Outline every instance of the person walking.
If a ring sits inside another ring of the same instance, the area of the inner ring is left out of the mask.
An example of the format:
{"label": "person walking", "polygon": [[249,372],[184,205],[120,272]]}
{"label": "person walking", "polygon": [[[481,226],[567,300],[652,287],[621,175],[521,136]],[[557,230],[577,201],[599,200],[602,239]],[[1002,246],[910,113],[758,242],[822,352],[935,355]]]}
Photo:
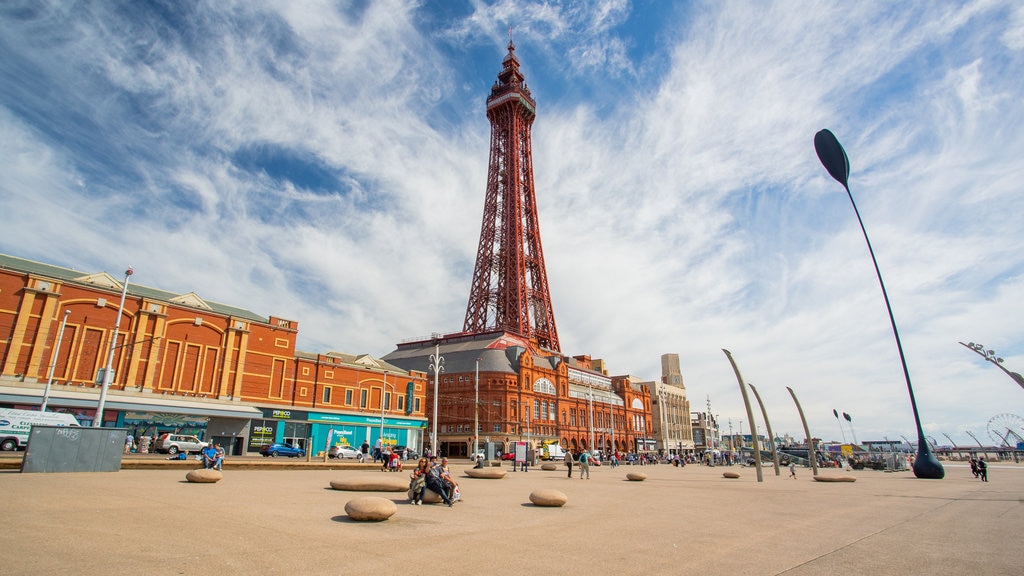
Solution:
{"label": "person walking", "polygon": [[984,457],[980,457],[977,465],[980,478],[984,482],[988,482],[987,475],[987,464],[984,459]]}
{"label": "person walking", "polygon": [[791,461],[789,465],[790,474],[790,478],[796,479],[795,467],[795,463]]}
{"label": "person walking", "polygon": [[583,479],[585,473],[587,479],[590,479],[590,467],[589,463],[591,456],[588,451],[582,451],[579,458],[580,472],[580,479]]}
{"label": "person walking", "polygon": [[571,448],[565,452],[564,461],[568,469],[568,478],[572,478],[573,465],[574,461],[572,452]]}

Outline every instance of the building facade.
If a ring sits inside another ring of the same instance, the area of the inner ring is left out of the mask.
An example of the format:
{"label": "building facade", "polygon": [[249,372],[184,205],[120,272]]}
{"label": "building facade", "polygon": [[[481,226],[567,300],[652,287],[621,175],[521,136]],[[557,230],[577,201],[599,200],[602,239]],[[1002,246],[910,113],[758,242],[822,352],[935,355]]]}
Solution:
{"label": "building facade", "polygon": [[424,428],[425,373],[402,369],[366,355],[318,354],[296,351],[297,321],[272,316],[265,318],[242,308],[206,301],[195,293],[177,294],[128,282],[104,272],[87,273],[0,254],[0,362],[0,405],[30,409],[40,406],[46,394],[48,408],[73,413],[84,426],[94,423],[107,362],[113,367],[103,415],[103,426],[129,427],[134,436],[152,438],[164,432],[188,433],[219,442],[233,455],[257,451],[263,444],[276,441],[295,442],[314,455],[333,443],[374,444],[381,434],[388,443],[420,447]]}

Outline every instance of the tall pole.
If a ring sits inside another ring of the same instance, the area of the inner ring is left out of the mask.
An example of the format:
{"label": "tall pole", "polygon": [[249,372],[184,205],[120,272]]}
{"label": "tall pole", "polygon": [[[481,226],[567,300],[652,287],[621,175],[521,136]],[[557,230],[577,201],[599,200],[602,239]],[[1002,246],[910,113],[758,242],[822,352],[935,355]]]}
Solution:
{"label": "tall pole", "polygon": [[[745,406],[752,435],[752,443],[755,462],[757,481],[763,483],[763,475],[760,450],[757,434],[757,427],[753,415],[752,409],[743,379],[736,363],[728,350],[723,349],[724,354],[726,355],[733,369],[738,381]],[[741,432],[741,442],[742,440],[742,430]]]}
{"label": "tall pole", "polygon": [[758,402],[765,424],[770,444],[776,477],[780,475],[780,467],[778,454],[775,439],[765,407],[757,390],[752,384],[748,383],[748,385],[753,392],[756,400]]}
{"label": "tall pole", "polygon": [[804,413],[795,393],[791,387],[786,387],[793,399],[798,411],[805,433],[808,449],[808,459],[811,464],[813,476],[817,476],[818,472],[816,460],[816,456],[813,445],[813,440],[810,434],[808,425]]}
{"label": "tall pole", "polygon": [[380,434],[381,445],[383,449],[385,441],[384,433],[385,411],[385,401],[388,384],[386,379],[388,373],[386,370],[383,374],[383,380],[381,402],[381,411]]}
{"label": "tall pole", "polygon": [[925,439],[905,357],[892,309],[876,258],[863,222],[848,186],[849,170],[849,161],[843,148],[831,131],[824,129],[816,133],[814,141],[816,152],[823,165],[834,179],[841,183],[847,192],[856,215],[873,262],[894,335],[907,386],[918,435],[918,449],[913,468],[916,477],[926,479],[943,479],[945,469],[932,453]]}
{"label": "tall pole", "polygon": [[131,266],[126,270],[121,294],[107,361],[105,369],[95,417],[93,423],[93,427],[101,427],[102,424],[107,391],[113,379],[113,362],[119,335],[119,325],[122,317],[124,304],[127,290],[129,277],[133,274],[133,270]]}
{"label": "tall pole", "polygon": [[45,412],[47,407],[49,396],[51,389],[56,364],[58,359],[61,343],[67,320],[72,311],[65,310],[55,344],[51,363],[49,369],[47,382],[45,387],[42,401],[40,407],[40,411]]}
{"label": "tall pole", "polygon": [[479,452],[479,440],[478,436],[479,430],[479,366],[480,358],[478,357],[475,362],[475,391],[474,414],[474,424],[473,441],[474,439],[473,452],[474,458],[476,458]]}
{"label": "tall pole", "polygon": [[668,449],[667,436],[667,415],[665,414],[666,390],[660,386],[658,387],[659,407],[659,418],[662,435],[662,447],[663,453],[667,455],[669,451]]}
{"label": "tall pole", "polygon": [[429,367],[434,371],[433,413],[432,424],[431,455],[438,456],[438,401],[439,379],[439,373],[444,370],[444,358],[439,355],[439,339],[435,339],[435,353],[429,357],[430,361]]}
{"label": "tall pole", "polygon": [[595,438],[594,440],[593,415],[593,388],[592,384],[588,390],[588,395],[589,415],[588,419],[589,429],[589,449],[593,454]]}

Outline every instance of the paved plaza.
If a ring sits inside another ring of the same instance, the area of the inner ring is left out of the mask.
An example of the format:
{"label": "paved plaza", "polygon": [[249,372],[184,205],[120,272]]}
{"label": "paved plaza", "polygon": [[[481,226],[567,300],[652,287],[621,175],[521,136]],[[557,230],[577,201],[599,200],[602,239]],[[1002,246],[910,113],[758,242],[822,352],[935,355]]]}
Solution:
{"label": "paved plaza", "polygon": [[[591,480],[566,479],[565,469],[510,473],[502,480],[470,479],[455,466],[464,500],[451,509],[443,505],[410,506],[402,493],[376,493],[398,503],[398,513],[381,523],[354,522],[345,515],[345,502],[362,494],[331,490],[330,480],[387,474],[372,470],[228,469],[218,484],[185,483],[185,469],[123,470],[114,473],[30,474],[0,471],[3,528],[0,543],[8,551],[0,566],[0,574],[165,575],[220,574],[480,574],[809,575],[836,574],[1018,575],[1024,573],[1024,549],[1019,545],[1024,522],[1024,466],[993,465],[988,484],[973,478],[965,464],[947,464],[946,480],[917,480],[909,473],[822,471],[826,474],[856,476],[856,483],[814,483],[809,469],[798,469],[796,481],[765,468],[765,481],[757,484],[753,468],[645,466],[593,467]],[[529,503],[530,492],[543,487],[564,491],[569,501],[563,508],[540,508]],[[640,483],[625,480],[628,471],[642,471],[649,477]],[[741,478],[731,481],[721,476],[724,470],[741,472]]]}

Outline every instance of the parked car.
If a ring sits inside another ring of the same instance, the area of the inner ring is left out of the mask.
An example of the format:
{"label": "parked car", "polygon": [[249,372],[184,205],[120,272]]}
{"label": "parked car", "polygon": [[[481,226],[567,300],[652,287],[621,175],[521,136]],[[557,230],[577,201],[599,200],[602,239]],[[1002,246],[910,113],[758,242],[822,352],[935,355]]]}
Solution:
{"label": "parked car", "polygon": [[503,453],[501,456],[501,460],[514,460],[515,456],[515,452],[509,452],[507,453]]}
{"label": "parked car", "polygon": [[300,457],[305,456],[305,450],[292,444],[286,443],[275,443],[271,444],[265,445],[260,449],[260,454],[266,457],[286,456],[291,457]]}
{"label": "parked car", "polygon": [[155,450],[160,453],[165,453],[174,455],[180,452],[189,453],[194,452],[198,453],[209,443],[199,440],[197,436],[165,433],[158,437],[155,443]]}
{"label": "parked car", "polygon": [[[419,459],[419,453],[409,447],[407,456],[409,460]],[[406,448],[405,446],[392,446],[392,451],[397,453],[401,455]]]}
{"label": "parked car", "polygon": [[328,454],[329,458],[336,458],[341,459],[345,458],[356,459],[363,462],[364,456],[359,449],[349,446],[332,446],[330,449]]}

